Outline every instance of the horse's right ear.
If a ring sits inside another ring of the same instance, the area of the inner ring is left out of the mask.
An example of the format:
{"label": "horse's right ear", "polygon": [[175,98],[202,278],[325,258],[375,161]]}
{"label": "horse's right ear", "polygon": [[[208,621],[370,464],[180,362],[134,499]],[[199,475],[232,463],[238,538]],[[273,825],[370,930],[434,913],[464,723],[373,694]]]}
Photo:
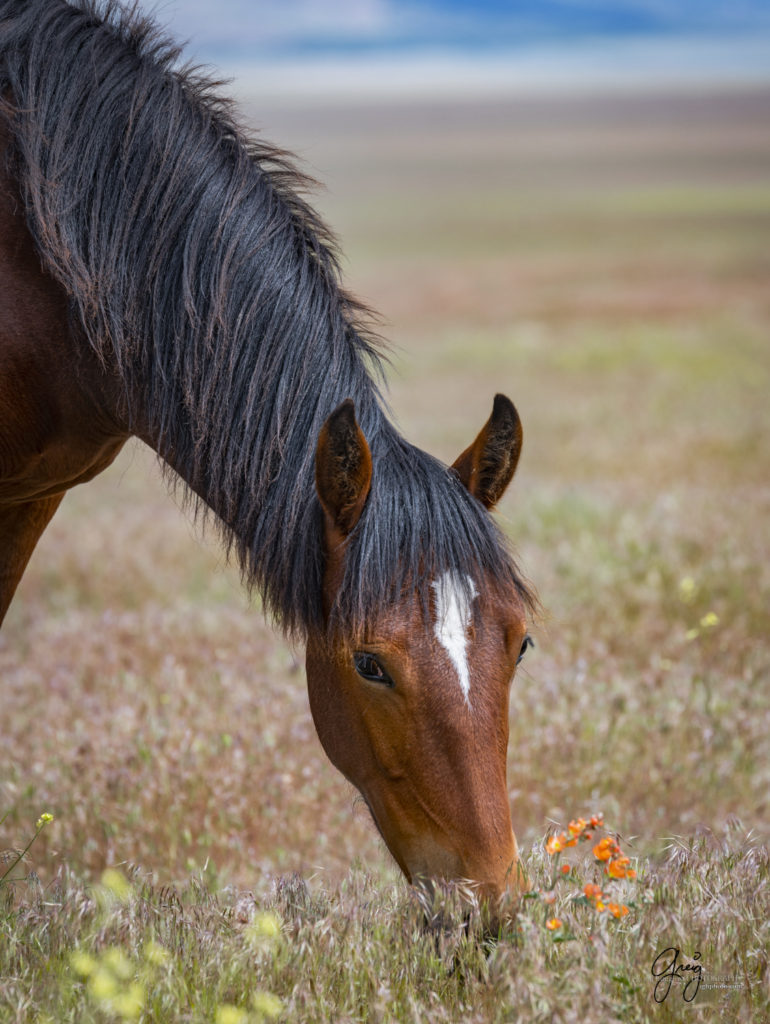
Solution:
{"label": "horse's right ear", "polygon": [[360,517],[370,490],[372,474],[372,462],[370,450],[362,431],[356,420],[354,402],[348,398],[329,417],[320,432],[316,452],[315,479],[317,493],[324,512],[327,544],[332,548],[338,546],[354,528]]}

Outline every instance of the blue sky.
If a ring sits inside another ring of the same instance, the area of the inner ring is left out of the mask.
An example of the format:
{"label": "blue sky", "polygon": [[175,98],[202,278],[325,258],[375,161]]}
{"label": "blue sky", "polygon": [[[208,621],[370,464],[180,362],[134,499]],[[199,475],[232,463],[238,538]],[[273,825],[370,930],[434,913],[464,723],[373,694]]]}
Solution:
{"label": "blue sky", "polygon": [[770,79],[770,0],[516,0],[510,3],[503,0],[142,0],[178,37],[189,40],[188,54],[226,69],[285,65],[364,66],[366,62],[402,62],[404,66],[443,61],[445,69],[453,61],[482,64],[506,61],[533,69],[539,59],[558,67],[626,71],[629,63],[638,62],[641,75],[654,68],[676,78],[678,66],[685,78],[699,70],[703,77]]}
{"label": "blue sky", "polygon": [[268,49],[271,54],[336,53],[406,50],[436,46],[458,50],[519,47],[556,40],[594,38],[746,35],[760,32],[770,34],[770,0],[529,0],[440,0],[224,0],[160,0],[156,8],[162,20],[171,23],[175,30],[192,39],[195,49],[203,54],[252,55]]}

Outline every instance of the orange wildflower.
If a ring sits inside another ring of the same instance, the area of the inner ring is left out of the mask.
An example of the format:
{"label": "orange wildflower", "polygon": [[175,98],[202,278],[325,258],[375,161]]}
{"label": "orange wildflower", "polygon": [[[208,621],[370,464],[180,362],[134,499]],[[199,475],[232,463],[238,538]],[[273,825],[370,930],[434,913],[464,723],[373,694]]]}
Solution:
{"label": "orange wildflower", "polygon": [[561,873],[565,875],[570,873],[572,867],[568,864],[562,864],[560,869]]}
{"label": "orange wildflower", "polygon": [[567,843],[566,836],[564,831],[557,836],[550,836],[546,842],[546,849],[549,855],[552,855],[561,851]]}
{"label": "orange wildflower", "polygon": [[599,860],[606,861],[620,853],[619,846],[613,838],[606,837],[593,847],[594,856]]}
{"label": "orange wildflower", "polygon": [[606,908],[605,903],[600,899],[598,899],[595,904],[595,908],[597,912],[603,912]]}
{"label": "orange wildflower", "polygon": [[599,813],[591,816],[590,821],[590,825],[595,828],[603,826],[603,813]]}
{"label": "orange wildflower", "polygon": [[553,917],[546,922],[546,928],[552,931],[558,930],[563,926],[563,922],[558,917]]}
{"label": "orange wildflower", "polygon": [[607,903],[607,908],[614,917],[619,919],[619,918],[628,914],[630,909],[624,904],[620,904],[613,902]]}
{"label": "orange wildflower", "polygon": [[602,890],[599,885],[592,883],[588,883],[583,887],[583,892],[586,897],[590,899],[600,899],[602,896]]}
{"label": "orange wildflower", "polygon": [[578,818],[569,822],[568,829],[571,836],[579,836],[584,830],[587,824],[584,818]]}
{"label": "orange wildflower", "polygon": [[629,867],[630,863],[630,858],[626,856],[620,856],[612,859],[606,867],[607,873],[613,878],[622,878],[626,877],[631,878],[635,877],[636,872]]}

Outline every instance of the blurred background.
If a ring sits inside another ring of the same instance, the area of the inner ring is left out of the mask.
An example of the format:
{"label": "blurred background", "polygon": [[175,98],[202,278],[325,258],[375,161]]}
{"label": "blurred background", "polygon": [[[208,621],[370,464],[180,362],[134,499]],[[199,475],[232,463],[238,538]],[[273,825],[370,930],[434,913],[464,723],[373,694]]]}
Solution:
{"label": "blurred background", "polygon": [[[395,418],[410,439],[450,462],[476,436],[499,389],[515,399],[525,427],[525,453],[499,515],[545,605],[535,642],[513,685],[509,777],[514,824],[524,846],[539,841],[549,824],[601,810],[641,854],[658,850],[666,837],[737,821],[770,835],[770,54],[770,8],[761,0],[479,2],[167,0],[156,9],[193,58],[230,77],[246,123],[294,153],[322,186],[313,199],[339,236],[347,284],[378,311],[392,352],[390,396]],[[338,877],[357,856],[376,874],[394,871],[359,799],[326,761],[309,720],[301,651],[291,651],[248,602],[214,537],[201,537],[169,497],[152,455],[136,445],[96,481],[69,494],[33,558],[1,635],[0,812],[4,834],[20,837],[43,810],[57,815],[35,850],[43,875],[64,862],[87,874],[117,862],[136,861],[165,879],[195,869],[251,886],[257,873],[295,870],[324,879]]]}
{"label": "blurred background", "polygon": [[157,11],[178,36],[189,40],[192,53],[221,67],[233,69],[243,82],[259,88],[261,95],[290,94],[317,98],[337,94],[352,99],[388,95],[414,98],[415,90],[457,97],[530,86],[570,89],[600,84],[654,86],[664,84],[765,81],[770,63],[770,10],[762,0],[615,0],[479,0],[340,0],[332,5],[321,0],[290,0],[286,2],[238,0],[166,0]]}

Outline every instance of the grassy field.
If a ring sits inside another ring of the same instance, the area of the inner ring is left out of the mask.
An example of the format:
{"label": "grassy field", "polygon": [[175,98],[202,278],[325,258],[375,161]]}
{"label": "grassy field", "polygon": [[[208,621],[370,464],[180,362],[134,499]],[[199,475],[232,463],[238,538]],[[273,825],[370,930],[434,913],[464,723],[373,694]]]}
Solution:
{"label": "grassy field", "polygon": [[[10,1021],[539,1021],[770,1021],[770,444],[770,92],[533,100],[495,104],[248,111],[267,136],[296,150],[327,187],[317,201],[341,237],[349,283],[385,317],[383,332],[393,343],[392,408],[406,436],[450,462],[476,436],[498,389],[515,399],[525,427],[525,454],[500,513],[546,609],[512,697],[509,781],[513,818],[536,894],[519,906],[493,950],[471,941],[450,911],[432,932],[379,840],[360,799],[326,761],[312,728],[299,652],[264,625],[213,541],[200,537],[167,494],[151,454],[132,446],[102,478],[69,494],[34,556],[0,637],[0,850],[23,849],[43,811],[54,815],[0,889],[0,1021]],[[639,873],[610,887],[631,911],[619,919],[574,896],[603,876],[589,852],[567,851],[576,871],[561,876],[543,846],[546,834],[602,810]],[[669,945],[703,964],[703,984],[691,1003],[677,979],[663,1003],[653,999],[652,962]]]}

